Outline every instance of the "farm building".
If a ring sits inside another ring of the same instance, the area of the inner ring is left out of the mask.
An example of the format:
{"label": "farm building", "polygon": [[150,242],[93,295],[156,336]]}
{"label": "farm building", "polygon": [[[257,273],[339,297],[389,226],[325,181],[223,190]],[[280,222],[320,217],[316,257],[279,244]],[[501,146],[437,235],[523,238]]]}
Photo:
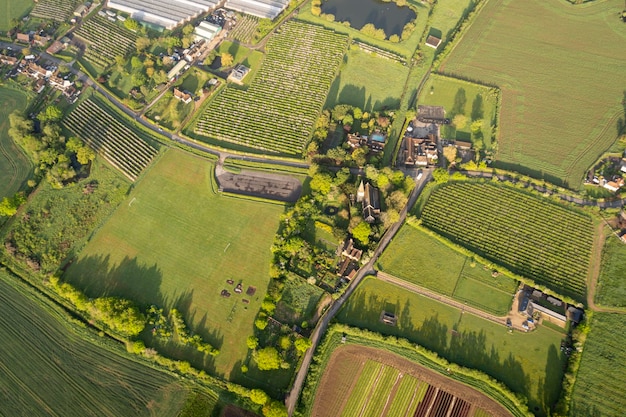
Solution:
{"label": "farm building", "polygon": [[431,35],[429,35],[426,41],[426,45],[432,48],[437,49],[440,44],[441,44],[442,40],[439,38],[435,36]]}
{"label": "farm building", "polygon": [[167,77],[170,81],[171,80],[178,76],[179,74],[187,64],[187,61],[183,60],[181,60],[168,72]]}
{"label": "farm building", "polygon": [[445,117],[445,109],[441,106],[434,106],[418,105],[418,111],[417,120],[421,122],[427,123],[444,124],[449,124],[450,120]]}
{"label": "farm building", "polygon": [[179,25],[189,21],[197,17],[201,14],[209,11],[217,6],[217,2],[210,0],[108,0],[107,7],[127,13],[134,19],[147,23],[163,27],[169,30]]}
{"label": "farm building", "polygon": [[289,4],[289,0],[227,0],[225,6],[226,8],[248,14],[262,18],[266,18],[273,19],[281,13]]}
{"label": "farm building", "polygon": [[195,39],[198,41],[202,40],[211,41],[222,29],[220,26],[204,21],[197,26],[194,30]]}
{"label": "farm building", "polygon": [[245,65],[237,65],[237,67],[231,71],[227,80],[230,81],[240,84],[242,84],[242,81],[249,72],[250,70],[249,68],[244,66]]}

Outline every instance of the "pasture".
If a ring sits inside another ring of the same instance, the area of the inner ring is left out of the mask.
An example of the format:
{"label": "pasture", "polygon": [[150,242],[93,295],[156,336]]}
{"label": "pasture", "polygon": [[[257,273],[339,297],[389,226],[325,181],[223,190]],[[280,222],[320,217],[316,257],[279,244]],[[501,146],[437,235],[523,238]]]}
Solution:
{"label": "pasture", "polygon": [[594,233],[593,221],[590,216],[552,201],[509,186],[483,182],[464,181],[445,184],[432,192],[421,214],[423,225],[447,238],[520,275],[582,302],[586,294],[586,280],[589,267]]}
{"label": "pasture", "polygon": [[219,144],[269,153],[301,156],[304,147],[310,138],[314,124],[320,113],[347,47],[348,38],[319,27],[294,21],[290,21],[281,27],[280,32],[272,36],[267,45],[268,55],[247,90],[229,85],[210,101],[192,130],[202,140],[209,142],[217,140]]}
{"label": "pasture", "polygon": [[[514,392],[524,395],[529,399],[529,409],[539,416],[547,415],[547,411],[558,398],[561,388],[563,358],[559,351],[562,334],[543,326],[530,333],[508,332],[505,326],[501,326],[416,294],[387,283],[373,279],[366,279],[357,289],[337,317],[340,322],[356,327],[369,329],[383,334],[402,337],[419,344],[452,362],[470,368],[478,369],[504,383]],[[382,310],[394,313],[398,318],[396,327],[381,323],[379,317]]]}
{"label": "pasture", "polygon": [[595,296],[595,302],[601,305],[609,307],[626,307],[626,245],[621,242],[619,238],[611,234],[606,240],[602,255],[602,263]]}
{"label": "pasture", "polygon": [[429,35],[433,35],[442,39],[442,45],[448,41],[454,29],[458,23],[474,7],[474,0],[449,0],[444,2],[437,2],[434,9],[430,23]]}
{"label": "pasture", "polygon": [[[77,416],[178,416],[191,394],[190,390],[177,378],[124,356],[122,346],[108,341],[68,323],[68,317],[47,301],[29,291],[4,272],[0,270],[0,331],[4,337],[0,346],[0,368],[3,376],[0,380],[0,390],[2,394],[2,415],[42,416],[59,415],[70,417]],[[204,396],[211,399],[206,405],[212,408],[217,401],[217,395],[203,389]]]}
{"label": "pasture", "polygon": [[[502,106],[500,115],[497,159],[500,166],[573,188],[579,188],[585,172],[604,151],[610,148],[616,139],[619,127],[618,119],[624,118],[624,87],[626,83],[626,35],[617,13],[625,7],[622,0],[611,0],[574,6],[564,1],[550,1],[534,0],[523,2],[497,0],[488,2],[439,69],[443,73],[498,86],[502,91]],[[549,34],[544,30],[546,26],[555,28]]]}
{"label": "pasture", "polygon": [[[216,194],[212,190],[213,164],[204,159],[171,148],[164,154],[135,187],[111,218],[95,235],[65,273],[64,278],[93,297],[104,295],[122,296],[143,305],[156,304],[168,310],[174,307],[181,311],[190,329],[221,351],[216,358],[206,358],[197,352],[179,350],[174,346],[164,346],[162,350],[172,356],[187,360],[198,367],[228,378],[233,370],[238,371],[248,352],[246,337],[252,334],[254,320],[265,294],[269,280],[270,250],[283,208],[279,205],[247,200]],[[243,283],[244,294],[232,293],[236,283]],[[256,287],[256,294],[246,295],[248,286]],[[232,294],[227,298],[219,295],[224,288]]]}
{"label": "pasture", "polygon": [[[443,106],[446,111],[446,116],[453,120],[456,115],[465,116],[465,125],[442,125],[442,137],[447,139],[467,141],[482,141],[488,150],[492,148],[492,136],[496,123],[497,92],[490,88],[460,80],[435,74],[432,74],[425,83],[418,98],[418,104],[425,105],[436,105]],[[472,122],[482,121],[482,125],[473,135],[472,128]]]}
{"label": "pasture", "polygon": [[15,18],[18,19],[27,14],[28,11],[32,8],[33,4],[33,0],[0,0],[0,31],[6,31],[11,29],[11,20]]}
{"label": "pasture", "polygon": [[31,171],[31,164],[28,158],[21,149],[8,134],[9,127],[9,114],[16,110],[25,110],[27,103],[27,96],[23,93],[17,90],[6,88],[0,86],[0,179],[0,200],[5,197],[11,196],[20,189],[29,176]]}
{"label": "pasture", "polygon": [[381,257],[377,265],[377,269],[421,286],[428,288],[457,299],[496,315],[503,316],[508,314],[517,285],[516,281],[504,275],[493,278],[490,270],[447,246],[435,238],[409,224],[405,224]]}
{"label": "pasture", "polygon": [[572,396],[570,412],[572,416],[622,416],[626,407],[626,396],[624,396],[624,388],[626,384],[626,373],[623,366],[626,361],[626,351],[623,347],[626,343],[626,333],[624,329],[624,314],[595,313],[591,322],[591,331],[587,337]]}
{"label": "pasture", "polygon": [[362,50],[353,45],[346,55],[339,74],[331,86],[325,107],[333,107],[337,104],[348,104],[360,108],[365,111],[381,110],[383,108],[396,109],[400,107],[400,98],[403,94],[404,87],[409,71],[407,67],[398,62],[390,60]]}

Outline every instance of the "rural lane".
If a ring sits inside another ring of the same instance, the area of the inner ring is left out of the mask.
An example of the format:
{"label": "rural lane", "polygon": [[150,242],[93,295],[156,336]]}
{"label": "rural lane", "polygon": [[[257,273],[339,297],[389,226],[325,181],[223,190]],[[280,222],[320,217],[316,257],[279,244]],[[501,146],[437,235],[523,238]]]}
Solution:
{"label": "rural lane", "polygon": [[368,263],[361,267],[355,277],[350,283],[343,294],[335,301],[331,305],[329,309],[324,313],[311,335],[312,346],[308,349],[303,358],[299,369],[294,380],[293,386],[285,400],[285,404],[287,408],[289,417],[293,415],[299,397],[315,351],[330,322],[366,276],[375,274],[374,266],[376,262],[398,231],[405,220],[408,213],[409,208],[414,205],[425,185],[429,182],[432,177],[432,170],[423,170],[423,176],[417,183],[410,195],[406,205],[400,214],[400,219],[389,228],[383,236]]}

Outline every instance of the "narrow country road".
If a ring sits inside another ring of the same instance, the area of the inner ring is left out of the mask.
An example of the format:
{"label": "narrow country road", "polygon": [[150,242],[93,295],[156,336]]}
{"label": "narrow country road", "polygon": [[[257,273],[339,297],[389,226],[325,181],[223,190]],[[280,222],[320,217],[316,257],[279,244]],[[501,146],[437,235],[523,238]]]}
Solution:
{"label": "narrow country road", "polygon": [[[452,307],[460,309],[464,313],[468,313],[501,325],[506,326],[506,322],[507,316],[499,317],[468,305],[464,303],[417,285],[383,272],[377,270],[376,277],[381,280],[403,288],[409,291],[437,301]],[[516,330],[525,332],[526,330],[521,327],[513,326]]]}
{"label": "narrow country road", "polygon": [[432,170],[423,170],[423,176],[417,183],[410,195],[406,205],[400,214],[400,219],[387,230],[381,239],[377,248],[368,263],[361,267],[355,277],[350,283],[343,294],[333,303],[318,322],[311,336],[312,345],[307,351],[304,356],[295,378],[292,389],[287,396],[285,403],[290,417],[293,415],[299,397],[315,351],[330,322],[366,276],[375,274],[373,266],[396,234],[405,220],[408,213],[409,208],[413,207],[424,187],[430,180],[432,176]]}

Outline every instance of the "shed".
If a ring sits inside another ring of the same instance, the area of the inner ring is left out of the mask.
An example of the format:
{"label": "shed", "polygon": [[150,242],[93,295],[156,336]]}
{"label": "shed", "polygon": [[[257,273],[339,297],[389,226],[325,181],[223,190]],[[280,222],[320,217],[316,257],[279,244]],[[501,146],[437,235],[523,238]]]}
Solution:
{"label": "shed", "polygon": [[426,41],[426,45],[432,48],[437,49],[440,44],[441,44],[442,40],[439,38],[435,36],[431,35],[429,35]]}

